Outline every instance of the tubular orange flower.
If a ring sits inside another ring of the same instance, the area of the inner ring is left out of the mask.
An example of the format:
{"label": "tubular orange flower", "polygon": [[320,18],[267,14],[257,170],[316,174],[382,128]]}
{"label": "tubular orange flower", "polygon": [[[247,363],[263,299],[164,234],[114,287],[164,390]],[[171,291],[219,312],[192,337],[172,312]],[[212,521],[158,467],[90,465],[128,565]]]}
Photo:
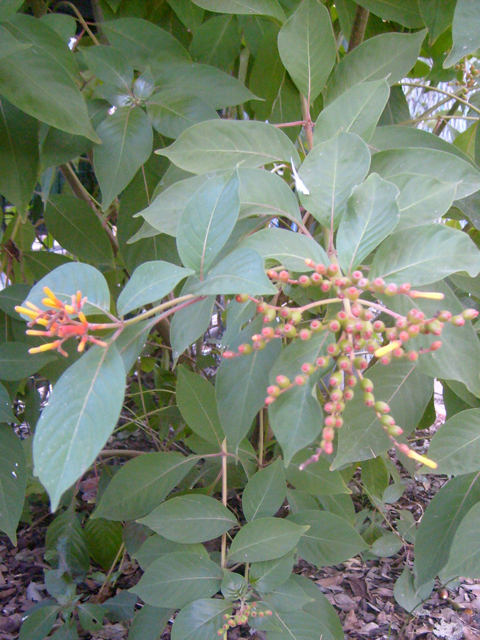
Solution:
{"label": "tubular orange flower", "polygon": [[51,343],[48,343],[29,349],[29,353],[32,354],[41,353],[46,351],[51,350],[57,349],[61,345],[62,341],[58,340]]}
{"label": "tubular orange flower", "polygon": [[402,343],[401,341],[394,341],[389,344],[376,350],[373,354],[378,358],[379,358],[388,353],[400,347],[401,347]]}
{"label": "tubular orange flower", "polygon": [[438,467],[437,463],[424,456],[421,455],[410,449],[407,455],[408,457],[416,460],[433,469],[435,469]]}
{"label": "tubular orange flower", "polygon": [[33,320],[36,320],[40,314],[40,312],[29,309],[25,307],[19,306],[15,306],[15,310],[17,313],[25,315]]}
{"label": "tubular orange flower", "polygon": [[440,300],[444,299],[444,294],[439,292],[427,292],[415,291],[415,290],[409,292],[409,296],[412,298],[420,298],[436,300]]}
{"label": "tubular orange flower", "polygon": [[[46,305],[49,306],[54,306],[59,308],[63,308],[63,304],[55,295],[51,290],[49,287],[45,286],[43,290],[46,295],[54,304],[52,305]],[[41,301],[45,304],[45,299]]]}

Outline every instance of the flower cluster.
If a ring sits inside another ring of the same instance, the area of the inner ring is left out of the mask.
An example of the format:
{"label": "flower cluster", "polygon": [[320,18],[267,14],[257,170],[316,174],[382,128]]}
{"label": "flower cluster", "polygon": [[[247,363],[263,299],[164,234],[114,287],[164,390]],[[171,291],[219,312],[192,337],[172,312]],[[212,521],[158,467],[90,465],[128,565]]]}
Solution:
{"label": "flower cluster", "polygon": [[253,602],[249,603],[243,603],[241,607],[232,615],[226,613],[223,617],[226,622],[218,631],[216,635],[225,637],[229,629],[238,626],[243,626],[247,625],[250,617],[254,618],[257,617],[263,618],[265,616],[272,616],[273,612],[270,609],[257,611],[257,602]]}
{"label": "flower cluster", "polygon": [[[43,326],[46,330],[38,330],[31,328],[26,331],[27,335],[43,337],[56,337],[57,340],[29,349],[29,353],[34,354],[56,349],[63,356],[68,357],[68,353],[61,348],[67,338],[73,337],[79,339],[77,350],[82,353],[87,342],[105,347],[106,343],[89,334],[89,330],[102,328],[102,326],[90,324],[81,310],[87,301],[87,297],[82,297],[81,291],[71,297],[71,304],[66,304],[59,300],[47,286],[43,288],[46,297],[41,300],[46,309],[42,310],[29,301],[25,302],[26,307],[16,306],[15,311],[30,318],[29,327],[37,325]],[[71,316],[77,316],[77,320]]]}
{"label": "flower cluster", "polygon": [[[373,357],[388,365],[393,359],[405,359],[415,363],[420,354],[437,351],[441,346],[441,340],[434,340],[427,349],[410,349],[411,340],[422,335],[440,336],[445,323],[461,326],[478,316],[477,310],[467,309],[457,316],[447,311],[439,311],[432,317],[426,317],[424,313],[413,307],[405,316],[389,310],[386,306],[361,297],[364,293],[391,296],[402,294],[412,298],[443,299],[443,294],[436,292],[424,292],[412,290],[410,284],[387,284],[381,277],[370,281],[360,271],[356,271],[349,277],[344,277],[336,264],[324,265],[305,260],[314,273],[294,279],[288,271],[269,270],[268,276],[280,285],[317,286],[323,292],[333,294],[332,298],[319,300],[298,308],[271,305],[244,294],[235,297],[238,302],[255,301],[266,325],[259,334],[253,335],[251,344],[246,343],[239,346],[237,353],[224,351],[223,358],[232,358],[264,348],[269,341],[276,339],[291,339],[310,340],[315,333],[329,331],[334,339],[329,342],[325,353],[313,362],[304,362],[299,373],[292,381],[286,375],[277,375],[275,383],[267,388],[266,406],[270,406],[280,396],[293,387],[307,384],[309,377],[319,371],[326,373],[333,368],[324,399],[325,416],[321,442],[315,454],[302,467],[318,460],[321,453],[332,454],[335,430],[342,426],[345,403],[353,399],[355,393],[361,393],[364,404],[373,410],[394,445],[404,454],[434,468],[436,464],[412,450],[406,445],[398,443],[395,438],[404,432],[390,414],[390,407],[385,402],[377,401],[373,393],[373,383],[363,375]],[[343,308],[332,317],[304,320],[304,314],[333,303],[341,303]],[[377,318],[382,312],[392,318],[391,327]]]}

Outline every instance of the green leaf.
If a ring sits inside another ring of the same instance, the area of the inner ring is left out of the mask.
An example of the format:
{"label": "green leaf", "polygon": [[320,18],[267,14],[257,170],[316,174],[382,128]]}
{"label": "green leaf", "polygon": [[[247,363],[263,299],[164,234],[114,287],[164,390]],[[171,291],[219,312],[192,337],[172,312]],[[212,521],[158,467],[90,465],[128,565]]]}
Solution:
{"label": "green leaf", "polygon": [[204,542],[218,537],[238,524],[234,515],[218,501],[208,496],[191,494],[172,498],[155,509],[147,516],[138,521],[146,525],[159,534],[171,540],[184,543]]}
{"label": "green leaf", "polygon": [[[25,493],[27,481],[27,469],[25,455],[21,441],[10,426],[0,423],[0,529],[7,535],[15,546],[17,542],[16,533],[17,526],[21,516],[25,499]],[[2,405],[4,404],[3,397],[5,391],[2,385],[0,390],[2,397]],[[5,419],[2,414],[1,419]]]}
{"label": "green leaf", "polygon": [[135,68],[143,69],[148,66],[152,68],[166,62],[175,67],[173,63],[186,62],[190,61],[189,55],[177,39],[165,30],[148,21],[136,18],[122,18],[117,20],[107,20],[102,25],[102,29],[105,33],[111,45],[122,52],[122,53]]}
{"label": "green leaf", "polygon": [[88,301],[81,309],[86,314],[96,313],[100,310],[108,311],[110,307],[110,294],[106,280],[100,271],[89,265],[70,262],[60,266],[52,271],[38,282],[31,290],[26,300],[41,308],[45,294],[42,287],[49,287],[60,301],[71,305],[71,296],[75,295],[77,291],[81,291],[82,295],[88,297]]}
{"label": "green leaf", "polygon": [[141,610],[135,612],[132,624],[128,633],[128,640],[159,640],[167,624],[173,613],[172,609],[165,609],[148,605],[144,605]]}
{"label": "green leaf", "polygon": [[378,557],[387,558],[394,556],[403,548],[404,544],[397,534],[387,532],[379,538],[375,540],[370,550],[373,553]]}
{"label": "green leaf", "polygon": [[40,20],[46,24],[52,29],[68,44],[73,37],[75,37],[76,29],[76,19],[70,15],[58,13],[48,13],[41,16]]}
{"label": "green leaf", "polygon": [[313,510],[299,513],[288,517],[290,521],[299,525],[309,527],[299,540],[298,553],[302,558],[318,567],[327,566],[332,566],[353,557],[369,547],[362,538],[346,520],[328,512]]}
{"label": "green leaf", "polygon": [[443,65],[446,69],[456,64],[464,57],[472,53],[480,47],[479,22],[479,17],[475,6],[467,0],[458,0],[455,6],[452,29],[453,46]]}
{"label": "green leaf", "polygon": [[122,107],[117,109],[113,115],[109,115],[98,127],[97,132],[102,144],[95,147],[93,157],[95,170],[102,194],[102,207],[105,211],[115,198],[131,181],[139,169],[148,159],[151,153],[153,144],[153,133],[148,117],[140,107]]}
{"label": "green leaf", "polygon": [[451,479],[434,497],[427,507],[419,526],[415,541],[415,571],[417,587],[424,585],[434,578],[447,564],[455,534],[461,522],[472,507],[480,501],[480,473],[473,473]]}
{"label": "green leaf", "polygon": [[[32,17],[24,15],[18,23],[18,15],[12,32],[16,36],[20,28],[28,27],[33,33],[34,41],[28,31],[21,39],[35,45],[25,50],[17,51],[2,59],[0,74],[1,93],[14,105],[36,119],[68,132],[84,136],[98,143],[98,139],[91,125],[88,115],[85,101],[76,84],[73,74],[77,65],[72,57],[73,66],[64,60],[72,55],[68,47],[55,32],[46,25]],[[27,21],[31,21],[35,24],[33,30],[31,24]],[[44,47],[44,40],[48,41]]]}
{"label": "green leaf", "polygon": [[316,462],[311,463],[304,469],[300,471],[299,466],[307,460],[312,455],[312,451],[301,451],[294,456],[290,464],[285,471],[285,475],[289,483],[299,490],[316,496],[346,494],[351,493],[343,480],[340,472],[330,470],[330,465],[329,461],[322,457]]}
{"label": "green leaf", "polygon": [[89,519],[85,526],[84,531],[90,556],[98,564],[106,571],[110,569],[116,557],[122,543],[122,536],[123,526],[118,522],[111,522],[103,518],[93,519]]}
{"label": "green leaf", "polygon": [[224,295],[242,293],[250,295],[274,295],[278,291],[268,278],[265,273],[262,257],[253,249],[238,247],[228,254],[210,270],[205,279],[194,288],[194,293],[200,295]]}
{"label": "green leaf", "polygon": [[231,545],[228,557],[230,563],[243,562],[255,562],[271,560],[282,557],[297,546],[301,537],[309,527],[297,525],[284,519],[266,517],[258,519],[246,524],[236,535]]}
{"label": "green leaf", "polygon": [[105,601],[103,605],[108,611],[108,617],[115,622],[121,622],[131,620],[134,614],[134,607],[137,602],[137,597],[133,594],[125,590],[123,591],[119,591],[116,596]]}
{"label": "green leaf", "polygon": [[180,355],[192,344],[207,331],[211,321],[214,303],[215,303],[215,296],[207,296],[206,298],[181,309],[174,314],[170,328],[173,360],[177,361]]}
{"label": "green leaf", "polygon": [[11,203],[17,207],[21,215],[25,216],[36,185],[39,165],[38,137],[38,122],[3,99],[0,103],[0,191]]}
{"label": "green leaf", "polygon": [[84,201],[76,197],[68,195],[54,195],[49,198],[44,215],[44,219],[49,231],[62,247],[82,260],[96,264],[113,264],[112,248],[101,222],[90,206]]}
{"label": "green leaf", "polygon": [[436,433],[431,441],[428,451],[428,457],[437,462],[438,467],[430,472],[438,474],[453,476],[466,474],[480,470],[480,409],[472,409],[458,413],[444,423]]}
{"label": "green leaf", "polygon": [[274,173],[268,171],[256,169],[245,169],[239,168],[240,186],[239,194],[240,198],[240,219],[252,216],[265,216],[286,217],[295,222],[301,222],[299,211],[298,202],[293,192],[285,181]]}
{"label": "green leaf", "polygon": [[241,46],[241,38],[236,17],[231,15],[214,16],[207,21],[196,30],[190,46],[190,55],[194,60],[215,66],[227,70],[239,55]]}
{"label": "green leaf", "polygon": [[[223,359],[216,375],[216,395],[219,418],[225,434],[230,445],[235,449],[247,434],[256,415],[264,405],[268,383],[268,374],[281,349],[280,341],[272,341],[262,350],[254,350],[252,354],[232,359]],[[261,316],[251,323],[228,345],[228,349],[236,350],[240,344],[249,342],[252,336],[260,331],[263,324]]]}
{"label": "green leaf", "polygon": [[300,272],[310,270],[305,264],[305,258],[313,259],[317,263],[321,263],[328,265],[330,261],[324,249],[316,242],[313,239],[301,234],[277,228],[271,227],[272,228],[263,229],[245,238],[239,245],[240,248],[246,247],[253,249],[262,256],[263,260],[275,260],[287,269]]}
{"label": "green leaf", "polygon": [[44,640],[53,627],[58,615],[61,610],[61,607],[57,605],[47,605],[28,611],[23,619],[23,623],[20,630],[19,640]]}
{"label": "green leaf", "polygon": [[194,125],[185,131],[174,143],[165,149],[161,149],[155,152],[165,156],[180,168],[198,174],[210,171],[234,169],[242,162],[242,167],[253,168],[276,162],[289,162],[291,157],[298,165],[300,163],[297,151],[286,135],[277,128],[264,122],[221,120],[211,120]]}
{"label": "green leaf", "polygon": [[194,273],[191,269],[185,269],[164,261],[160,261],[145,262],[135,270],[127,284],[122,291],[117,302],[117,307],[119,314],[123,316],[134,310],[156,301],[159,301],[174,289],[178,283],[188,276]]}
{"label": "green leaf", "polygon": [[[470,322],[466,322],[463,327],[454,327],[450,323],[446,323],[442,332],[442,347],[434,353],[427,353],[422,355],[417,364],[420,372],[431,377],[462,382],[474,396],[480,397],[480,381],[478,371],[478,364],[480,357],[480,343]],[[425,291],[434,291],[444,294],[444,299],[441,304],[435,300],[422,299],[412,300],[404,296],[398,296],[394,299],[390,298],[391,309],[406,315],[411,308],[418,309],[425,313],[426,317],[432,317],[441,308],[449,309],[453,314],[461,314],[464,308],[449,286],[444,282],[439,282],[434,285],[418,288]],[[416,348],[428,348],[433,341],[437,340],[438,336],[422,336],[416,339]]]}
{"label": "green leaf", "polygon": [[30,48],[32,44],[20,42],[15,38],[12,35],[7,29],[0,25],[0,59],[7,57],[13,53],[22,50]]}
{"label": "green leaf", "polygon": [[400,3],[391,2],[390,0],[362,0],[358,3],[363,7],[379,17],[383,20],[396,22],[408,28],[419,28],[424,26],[423,20],[419,8],[418,0],[404,0]]}
{"label": "green leaf", "polygon": [[318,623],[318,619],[313,616],[302,611],[283,612],[275,611],[271,618],[255,618],[252,626],[258,628],[267,630],[269,640],[323,640],[323,635]]}
{"label": "green leaf", "polygon": [[302,374],[301,366],[305,363],[314,363],[318,357],[328,355],[327,351],[328,345],[333,343],[333,336],[327,329],[317,333],[313,333],[309,341],[295,340],[285,347],[276,361],[270,372],[269,379],[271,385],[276,384],[276,376],[280,375],[284,375],[292,380],[298,374]]}
{"label": "green leaf", "polygon": [[301,609],[308,604],[314,602],[314,599],[308,596],[299,584],[291,577],[282,585],[276,588],[264,596],[264,600],[273,608],[277,611],[282,612],[289,612]]}
{"label": "green leaf", "polygon": [[309,103],[313,102],[324,88],[325,83],[334,65],[336,58],[336,45],[329,13],[325,6],[316,0],[304,0],[285,23],[280,31],[278,38],[278,49],[283,63],[300,92],[306,97]]}
{"label": "green leaf", "polygon": [[[433,389],[433,381],[427,378],[414,363],[395,360],[387,367],[378,363],[368,370],[367,377],[373,381],[376,400],[386,402],[391,407],[391,414],[407,436],[416,428],[431,397]],[[332,467],[337,469],[350,462],[365,460],[375,457],[391,448],[392,444],[374,412],[364,405],[362,394],[359,390],[347,405],[344,415],[344,425],[339,433],[338,452]]]}
{"label": "green leaf", "polygon": [[224,623],[224,615],[230,615],[232,611],[232,604],[229,600],[215,599],[201,599],[193,602],[182,609],[176,617],[172,630],[172,640],[212,640]]}
{"label": "green leaf", "polygon": [[10,19],[21,7],[23,3],[23,0],[5,0],[1,3],[0,12],[0,21],[4,21]]}
{"label": "green leaf", "polygon": [[[133,555],[142,569],[145,570],[162,555],[180,552],[198,555],[202,555],[207,558],[209,557],[208,553],[205,547],[201,543],[189,544],[183,544],[169,540],[157,534],[152,534]],[[136,526],[144,528],[143,525],[136,525]]]}
{"label": "green leaf", "polygon": [[102,82],[115,85],[121,89],[126,93],[130,93],[133,80],[133,69],[130,64],[121,51],[109,46],[101,45],[91,47],[82,47],[81,52],[89,68]]}
{"label": "green leaf", "polygon": [[434,149],[408,148],[388,150],[373,155],[371,170],[376,172],[383,178],[397,185],[401,191],[398,201],[401,215],[399,229],[430,223],[436,220],[448,211],[454,199],[463,198],[480,189],[480,174],[467,162],[449,153]]}
{"label": "green leaf", "polygon": [[180,217],[177,239],[177,247],[181,258],[185,266],[197,271],[200,275],[200,280],[209,269],[228,239],[235,225],[238,215],[240,205],[238,195],[239,179],[236,171],[231,174],[220,175],[211,179],[196,192],[195,198],[190,199],[186,205]]}
{"label": "green leaf", "polygon": [[379,244],[383,240],[388,237],[397,225],[399,218],[399,210],[397,199],[400,192],[395,185],[380,178],[377,174],[373,173],[360,185],[353,188],[352,194],[347,202],[347,210],[340,223],[337,236],[337,248],[341,267],[344,273],[352,273]]}
{"label": "green leaf", "polygon": [[194,4],[209,11],[225,13],[229,14],[232,13],[240,15],[263,15],[275,17],[282,22],[285,18],[285,14],[277,0],[193,0]]}
{"label": "green leaf", "polygon": [[443,3],[442,0],[418,0],[419,9],[425,25],[428,29],[430,43],[433,43],[452,23],[454,15],[455,5],[457,3]]}
{"label": "green leaf", "polygon": [[321,111],[315,124],[314,135],[314,146],[336,136],[340,131],[354,133],[369,143],[377,124],[388,100],[390,90],[386,80],[378,80],[371,82],[362,82],[349,89]]}
{"label": "green leaf", "polygon": [[185,26],[189,30],[193,33],[203,22],[204,14],[204,10],[198,7],[188,0],[168,0],[168,3],[179,19]]}
{"label": "green leaf", "polygon": [[303,591],[315,601],[307,604],[303,607],[303,611],[317,619],[317,624],[320,631],[322,640],[344,640],[344,636],[341,623],[334,608],[320,590],[320,588],[311,580],[305,577],[294,574],[290,579],[300,585]]}
{"label": "green leaf", "polygon": [[217,110],[243,103],[257,97],[235,78],[215,67],[197,63],[193,63],[181,65],[174,65],[170,63],[163,66],[160,72],[156,74],[156,82],[164,90],[174,90],[185,97],[196,96],[200,98],[214,109]]}
{"label": "green leaf", "polygon": [[256,591],[261,592],[269,592],[282,585],[288,580],[292,573],[294,562],[294,550],[285,555],[275,559],[261,562],[255,562],[251,564],[249,578]]}
{"label": "green leaf", "polygon": [[318,501],[306,492],[288,488],[287,491],[287,501],[290,509],[290,513],[293,514],[306,510],[319,509]]}
{"label": "green leaf", "polygon": [[327,89],[326,103],[329,104],[348,89],[364,81],[380,80],[385,78],[390,86],[394,84],[406,76],[417,60],[426,30],[411,34],[389,33],[375,36],[368,39],[345,56],[335,68]]}
{"label": "green leaf", "polygon": [[[324,510],[344,518],[348,522],[353,525],[356,523],[355,510],[354,504],[351,497],[345,494],[336,494],[334,495],[327,495],[319,496],[319,501]],[[315,507],[308,506],[304,509],[310,509]],[[296,511],[301,511],[301,508]]]}
{"label": "green leaf", "polygon": [[310,194],[300,193],[300,199],[304,207],[322,224],[330,226],[332,217],[336,229],[346,209],[347,202],[353,187],[362,182],[368,172],[370,164],[370,153],[367,146],[363,140],[354,134],[341,132],[337,135],[324,143],[316,145],[309,154],[299,170],[299,175]]}
{"label": "green leaf", "polygon": [[370,278],[382,277],[387,282],[403,283],[408,282],[414,286],[429,284],[458,271],[465,271],[473,277],[477,275],[480,270],[480,252],[468,235],[461,231],[439,224],[418,227],[413,235],[410,229],[395,232],[382,243],[375,254],[370,273]]}
{"label": "green leaf", "polygon": [[12,406],[8,392],[2,384],[0,384],[0,423],[16,423],[17,421],[14,415],[12,410]]}
{"label": "green leaf", "polygon": [[296,386],[279,396],[273,404],[269,405],[268,412],[272,430],[282,449],[286,465],[290,464],[293,456],[299,451],[312,443],[321,431],[323,422],[323,411],[317,398],[316,385],[310,381],[302,386]]}
{"label": "green leaf", "polygon": [[163,555],[149,566],[139,582],[130,590],[139,596],[146,603],[158,607],[180,609],[196,599],[210,597],[218,591],[223,577],[223,572],[219,565],[206,557],[192,553],[178,552]]}
{"label": "green leaf", "polygon": [[33,446],[35,472],[49,493],[53,511],[55,511],[62,495],[91,465],[103,447],[114,428],[119,417],[124,397],[125,373],[122,361],[115,346],[92,348],[63,374],[54,389],[36,427]]}
{"label": "green leaf", "polygon": [[247,595],[248,587],[248,583],[245,577],[235,572],[224,569],[223,572],[223,578],[221,584],[221,590],[222,594],[226,599],[235,600],[245,597]]}
{"label": "green leaf", "polygon": [[0,380],[14,381],[29,377],[35,373],[48,363],[56,360],[56,356],[46,353],[30,354],[29,349],[31,345],[18,342],[5,342],[0,345]]}
{"label": "green leaf", "polygon": [[103,618],[105,617],[106,611],[101,605],[86,603],[77,605],[77,611],[80,624],[85,631],[97,631],[103,628]]}
{"label": "green leaf", "polygon": [[218,114],[207,102],[196,96],[186,96],[184,93],[173,88],[172,90],[164,89],[150,97],[147,102],[147,111],[151,122],[154,129],[164,136],[175,139],[181,135],[186,129],[195,124],[209,120],[213,120],[218,118]]}
{"label": "green leaf", "polygon": [[158,453],[147,453],[128,462],[117,472],[108,485],[92,518],[102,517],[111,520],[134,520],[147,514],[162,502],[177,484],[181,481],[196,462],[196,457],[186,457],[177,452],[162,452]]}
{"label": "green leaf", "polygon": [[245,517],[247,521],[274,515],[282,505],[286,494],[286,483],[281,459],[278,458],[275,462],[251,477],[245,487],[242,498],[242,506]]}
{"label": "green leaf", "polygon": [[454,537],[452,544],[448,562],[444,570],[444,575],[455,577],[460,576],[473,579],[477,579],[480,575],[480,549],[478,533],[480,520],[480,501],[471,508],[460,523]]}
{"label": "green leaf", "polygon": [[416,589],[413,576],[406,565],[401,575],[397,580],[394,587],[394,597],[398,604],[410,613],[422,604],[422,602],[428,598],[433,588],[433,581],[427,583]]}
{"label": "green leaf", "polygon": [[54,519],[47,529],[46,540],[45,544],[48,551],[56,551],[57,555],[57,559],[56,563],[61,567],[62,561],[67,565],[69,572],[84,577],[90,566],[89,555],[87,545],[87,541],[77,516],[73,508],[69,508]]}
{"label": "green leaf", "polygon": [[181,365],[178,369],[178,378],[176,394],[177,403],[182,416],[189,427],[198,435],[205,440],[221,448],[224,436],[218,415],[214,386],[201,376],[191,372]]}

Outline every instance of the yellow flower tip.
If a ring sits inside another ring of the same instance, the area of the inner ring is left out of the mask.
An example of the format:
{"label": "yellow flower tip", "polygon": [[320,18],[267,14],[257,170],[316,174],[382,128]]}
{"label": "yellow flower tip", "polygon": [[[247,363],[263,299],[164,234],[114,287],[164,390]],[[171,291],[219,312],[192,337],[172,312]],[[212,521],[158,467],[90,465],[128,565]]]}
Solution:
{"label": "yellow flower tip", "polygon": [[383,347],[381,347],[374,352],[374,355],[378,358],[379,358],[388,353],[402,346],[402,342],[397,340],[398,341],[394,341],[387,345]]}
{"label": "yellow flower tip", "polygon": [[430,292],[414,291],[410,291],[410,294],[409,294],[411,298],[419,298],[435,300],[443,300],[444,298],[444,294],[440,292]]}
{"label": "yellow flower tip", "polygon": [[81,291],[77,291],[76,297],[77,307],[80,307],[81,305],[82,296]]}
{"label": "yellow flower tip", "polygon": [[36,324],[47,327],[49,323],[49,320],[45,318],[40,318],[36,319]]}
{"label": "yellow flower tip", "polygon": [[65,304],[64,307],[65,311],[69,314],[74,314],[76,311],[72,305]]}
{"label": "yellow flower tip", "polygon": [[26,333],[27,335],[34,336],[51,336],[51,332],[49,331],[29,330],[27,330]]}
{"label": "yellow flower tip", "polygon": [[35,320],[39,317],[39,312],[20,306],[15,306],[15,310],[17,313],[25,315],[30,318],[34,320]]}
{"label": "yellow flower tip", "polygon": [[31,354],[35,354],[44,352],[49,350],[53,350],[57,348],[60,344],[60,341],[55,341],[51,343],[46,343],[37,347],[36,347],[29,349],[29,353]]}
{"label": "yellow flower tip", "polygon": [[79,344],[77,348],[77,351],[80,353],[84,351],[85,345],[85,341],[82,340]]}
{"label": "yellow flower tip", "polygon": [[58,308],[58,305],[53,301],[50,298],[46,297],[48,298],[43,298],[42,301],[43,305],[50,308]]}
{"label": "yellow flower tip", "polygon": [[81,311],[78,312],[78,317],[80,321],[81,321],[83,325],[87,326],[88,324],[85,314]]}
{"label": "yellow flower tip", "polygon": [[25,305],[30,309],[39,313],[41,313],[41,310],[35,305],[29,301],[25,301]]}
{"label": "yellow flower tip", "polygon": [[409,450],[408,454],[407,454],[409,458],[415,459],[416,461],[420,462],[426,466],[431,467],[429,468],[435,469],[439,466],[438,465],[437,463],[424,456],[423,456],[412,450]]}

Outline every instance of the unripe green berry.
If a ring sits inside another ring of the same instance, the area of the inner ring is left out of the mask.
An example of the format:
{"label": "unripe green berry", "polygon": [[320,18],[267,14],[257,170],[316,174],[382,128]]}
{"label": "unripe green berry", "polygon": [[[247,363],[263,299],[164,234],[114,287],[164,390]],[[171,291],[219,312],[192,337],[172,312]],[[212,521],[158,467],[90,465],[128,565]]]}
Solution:
{"label": "unripe green berry", "polygon": [[373,323],[373,327],[375,331],[381,333],[385,330],[385,326],[384,322],[377,320]]}
{"label": "unripe green berry", "polygon": [[383,426],[388,427],[392,426],[396,423],[393,417],[389,415],[383,415],[380,417],[380,421]]}
{"label": "unripe green berry", "polygon": [[356,376],[352,375],[347,375],[345,378],[345,385],[350,388],[351,388],[355,387],[357,383],[357,379]]}
{"label": "unripe green berry", "polygon": [[312,375],[316,370],[313,364],[309,363],[304,363],[301,367],[302,371],[307,375]]}
{"label": "unripe green berry", "polygon": [[343,393],[341,389],[339,388],[334,388],[330,393],[330,397],[333,402],[339,402],[343,397]]}
{"label": "unripe green berry", "polygon": [[338,358],[337,363],[338,368],[343,371],[347,371],[351,368],[351,364],[350,359],[344,356]]}
{"label": "unripe green berry", "polygon": [[467,309],[463,311],[462,315],[465,320],[474,320],[479,314],[478,310],[472,309]]}
{"label": "unripe green berry", "polygon": [[308,329],[302,329],[299,333],[300,339],[305,341],[310,339],[312,334],[310,333],[312,332]]}
{"label": "unripe green berry", "polygon": [[291,382],[290,382],[289,378],[283,375],[279,375],[276,377],[276,381],[278,385],[281,389],[286,389],[291,386]]}
{"label": "unripe green berry", "polygon": [[349,388],[344,390],[344,394],[343,395],[346,401],[349,401],[353,399],[354,395],[354,393],[352,389]]}
{"label": "unripe green berry", "polygon": [[372,392],[374,387],[373,383],[370,379],[366,378],[363,378],[360,382],[361,389],[367,392]]}
{"label": "unripe green berry", "polygon": [[385,288],[385,281],[381,278],[375,278],[371,284],[372,289],[376,292],[383,292]]}
{"label": "unripe green berry", "polygon": [[323,277],[319,274],[315,272],[310,276],[311,282],[314,285],[320,285],[323,281]]}
{"label": "unripe green berry", "polygon": [[264,313],[264,316],[263,321],[266,323],[272,322],[276,317],[276,313],[275,309],[271,308],[267,308]]}
{"label": "unripe green berry", "polygon": [[364,404],[368,407],[372,407],[375,403],[375,398],[373,394],[369,392],[365,392],[363,396]]}
{"label": "unripe green berry", "polygon": [[292,324],[288,323],[284,326],[283,332],[283,336],[290,338],[294,338],[297,334],[297,332],[296,328]]}
{"label": "unripe green berry", "polygon": [[330,291],[332,287],[332,283],[329,281],[323,281],[320,287],[323,292],[328,292]]}
{"label": "unripe green berry", "polygon": [[281,394],[281,390],[279,386],[275,385],[271,385],[267,388],[267,392],[269,396],[277,397]]}
{"label": "unripe green berry", "polygon": [[328,328],[330,331],[335,333],[339,331],[341,327],[341,325],[339,321],[335,319],[333,320],[331,320],[328,324]]}
{"label": "unripe green berry", "polygon": [[317,358],[316,363],[318,367],[323,368],[327,367],[328,366],[330,361],[330,357],[328,356],[324,357],[320,356],[322,357]]}
{"label": "unripe green berry", "polygon": [[418,360],[419,355],[417,351],[409,351],[407,354],[407,358],[412,362],[414,362]]}
{"label": "unripe green berry", "polygon": [[384,290],[385,295],[389,296],[393,296],[397,294],[398,290],[398,286],[392,283],[388,283],[390,284],[387,284]]}
{"label": "unripe green berry", "polygon": [[388,404],[384,402],[380,401],[377,401],[374,406],[375,411],[382,414],[386,414],[390,412],[390,408]]}
{"label": "unripe green berry", "polygon": [[368,367],[368,363],[364,358],[357,356],[353,361],[353,365],[356,369],[360,371],[364,370]]}
{"label": "unripe green berry", "polygon": [[330,413],[334,413],[336,410],[336,405],[332,402],[327,402],[326,404],[325,402],[324,408],[325,412]]}
{"label": "unripe green berry", "polygon": [[335,417],[332,415],[327,415],[324,419],[324,424],[326,428],[329,428],[334,427],[335,423]]}
{"label": "unripe green berry", "polygon": [[251,345],[246,343],[241,345],[238,348],[238,352],[244,355],[247,355],[251,353],[252,351],[253,350]]}
{"label": "unripe green berry", "polygon": [[287,283],[289,281],[290,277],[290,275],[288,271],[284,270],[282,270],[279,274],[278,276],[281,282]]}
{"label": "unripe green berry", "polygon": [[301,275],[298,280],[299,283],[302,288],[306,288],[310,286],[311,285],[311,281],[310,278],[306,275]]}
{"label": "unripe green berry", "polygon": [[386,354],[380,358],[379,362],[384,365],[387,365],[391,363],[391,354]]}
{"label": "unripe green berry", "polygon": [[433,320],[426,325],[429,332],[435,335],[439,335],[442,333],[443,327],[443,323],[438,320]]}
{"label": "unripe green berry", "polygon": [[302,320],[302,315],[300,311],[296,310],[297,311],[293,311],[291,315],[291,322],[294,324],[299,324]]}
{"label": "unripe green berry", "polygon": [[295,378],[295,384],[298,386],[304,386],[307,382],[307,377],[303,375],[297,375]]}
{"label": "unripe green berry", "polygon": [[338,265],[336,264],[331,264],[327,267],[326,271],[326,275],[329,277],[332,277],[336,275],[338,273],[339,269]]}
{"label": "unripe green berry", "polygon": [[249,298],[250,297],[246,294],[238,294],[235,296],[235,300],[239,303],[244,303],[248,302]]}
{"label": "unripe green berry", "polygon": [[336,402],[336,410],[338,413],[342,413],[345,409],[345,403],[343,400],[339,400],[341,401]]}
{"label": "unripe green berry", "polygon": [[340,352],[340,347],[335,343],[331,344],[330,343],[327,347],[327,351],[330,355],[335,356],[337,356]]}
{"label": "unripe green berry", "polygon": [[343,426],[343,418],[342,418],[339,416],[338,416],[335,421],[335,427],[337,428],[341,428],[339,427]]}
{"label": "unripe green berry", "polygon": [[403,433],[403,429],[397,425],[396,426],[395,424],[388,427],[387,426],[387,430],[388,434],[394,437],[401,435]]}
{"label": "unripe green berry", "polygon": [[341,385],[343,381],[343,376],[341,372],[337,371],[337,372],[331,374],[329,382],[330,386],[336,387]]}
{"label": "unripe green berry", "polygon": [[444,322],[449,322],[452,318],[452,314],[448,311],[441,311],[436,316],[439,321]]}
{"label": "unripe green berry", "polygon": [[323,330],[323,326],[321,322],[318,320],[313,320],[310,324],[310,328],[312,332],[319,332]]}
{"label": "unripe green berry", "polygon": [[264,338],[269,340],[274,338],[275,336],[275,330],[271,327],[265,327],[263,328],[262,329],[262,335]]}

